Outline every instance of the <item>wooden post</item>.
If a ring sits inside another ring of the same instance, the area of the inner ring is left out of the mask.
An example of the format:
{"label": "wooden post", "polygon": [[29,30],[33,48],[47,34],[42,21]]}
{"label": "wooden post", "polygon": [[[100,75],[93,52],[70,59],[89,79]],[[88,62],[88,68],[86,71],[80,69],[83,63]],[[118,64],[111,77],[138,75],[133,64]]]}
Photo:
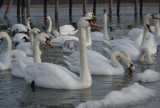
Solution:
{"label": "wooden post", "polygon": [[44,0],[44,20],[45,22],[45,18],[47,17],[47,0]]}
{"label": "wooden post", "polygon": [[13,0],[9,0],[7,8],[5,12],[4,18],[7,18],[9,13],[9,11],[11,7]]}
{"label": "wooden post", "polygon": [[135,16],[139,15],[138,14],[138,0],[135,0]]}
{"label": "wooden post", "polygon": [[159,14],[160,12],[160,0],[159,1]]}
{"label": "wooden post", "polygon": [[0,10],[3,4],[4,0],[0,0]]}
{"label": "wooden post", "polygon": [[143,11],[143,0],[140,0],[140,8],[139,12],[140,10],[140,15],[142,15]]}
{"label": "wooden post", "polygon": [[69,0],[69,21],[71,24],[72,20],[72,0]]}
{"label": "wooden post", "polygon": [[83,0],[83,16],[85,16],[86,12],[86,8],[87,0]]}
{"label": "wooden post", "polygon": [[117,0],[117,16],[119,16],[120,10],[120,0]]}
{"label": "wooden post", "polygon": [[17,22],[20,23],[20,0],[17,0]]}
{"label": "wooden post", "polygon": [[96,15],[96,8],[97,0],[94,0],[93,5],[93,14]]}
{"label": "wooden post", "polygon": [[112,10],[113,0],[109,0],[109,16],[112,16]]}
{"label": "wooden post", "polygon": [[21,0],[21,14],[22,20],[22,24],[25,24],[25,0]]}
{"label": "wooden post", "polygon": [[26,0],[28,1],[27,4],[27,17],[30,17],[30,2],[31,4],[30,0]]}
{"label": "wooden post", "polygon": [[55,0],[56,4],[55,2],[55,24],[58,31],[59,31],[59,26],[58,13],[59,4],[59,0]]}

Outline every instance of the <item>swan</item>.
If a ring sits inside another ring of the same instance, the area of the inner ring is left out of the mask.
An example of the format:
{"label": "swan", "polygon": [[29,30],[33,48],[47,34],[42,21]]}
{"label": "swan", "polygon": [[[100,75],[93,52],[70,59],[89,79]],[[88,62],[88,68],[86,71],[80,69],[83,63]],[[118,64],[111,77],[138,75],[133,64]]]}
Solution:
{"label": "swan", "polygon": [[[143,39],[145,40],[142,45],[141,44],[141,48],[140,50],[138,49],[132,44],[127,43],[115,44],[115,46],[111,46],[113,47],[111,49],[106,47],[103,48],[105,52],[106,51],[109,55],[111,55],[113,51],[120,51],[124,53],[132,59],[130,60],[137,61],[145,61],[149,64],[152,64],[153,62],[153,60],[151,56],[153,55],[154,49],[148,47],[151,47],[151,44],[153,44],[153,41],[150,39],[146,40],[147,39]],[[143,37],[145,38],[146,36],[147,28],[145,25],[144,30]]]}
{"label": "swan", "polygon": [[0,32],[0,39],[4,38],[5,40],[6,38],[7,43],[7,47],[6,48],[0,55],[0,70],[3,70],[10,69],[11,65],[11,61],[15,58],[20,57],[25,57],[26,56],[24,52],[17,50],[11,50],[12,46],[11,40],[9,36],[6,32]]}
{"label": "swan", "polygon": [[[112,54],[111,59],[109,59],[105,57],[99,53],[92,50],[87,50],[87,58],[89,69],[92,75],[117,75],[124,74],[124,69],[122,65],[118,62],[118,60],[122,60],[126,65],[131,72],[134,68],[133,64],[131,60],[126,55],[119,51],[114,51]],[[70,70],[76,73],[79,73],[80,60],[79,59],[74,57],[75,55],[79,55],[79,52],[76,52],[72,54],[68,57],[65,56],[66,59],[65,62],[68,66]]]}
{"label": "swan", "polygon": [[103,25],[104,29],[103,27],[104,31],[103,29],[104,32],[100,32],[96,31],[95,32],[91,32],[91,37],[92,41],[103,41],[104,39],[109,41],[110,40],[107,30],[108,32],[107,25],[107,13],[105,9],[103,11]]}
{"label": "swan", "polygon": [[12,41],[14,45],[15,46],[16,46],[21,42],[29,42],[29,38],[27,34],[21,33],[16,33],[12,39]]}
{"label": "swan", "polygon": [[[21,57],[14,59],[11,63],[11,75],[16,76],[14,77],[24,78],[25,73],[25,69],[28,65],[32,65],[34,62],[34,61],[33,57]],[[41,55],[41,51],[39,49],[36,53],[38,53],[36,54],[40,56]],[[37,34],[39,35],[43,35],[43,33],[39,33],[41,34]],[[34,38],[37,39],[39,38]],[[46,43],[48,40],[47,38],[47,40]]]}
{"label": "swan", "polygon": [[154,22],[154,26],[151,26],[151,29],[154,35],[154,37],[158,44],[159,47],[160,45],[160,24],[159,20],[160,18],[160,14],[155,14],[157,15],[152,15]]}
{"label": "swan", "polygon": [[13,37],[16,33],[27,33],[28,29],[27,26],[24,25],[20,23],[16,24],[14,24],[11,28],[11,32],[13,33]]}
{"label": "swan", "polygon": [[[37,86],[46,88],[59,89],[83,89],[91,87],[92,81],[91,75],[89,70],[88,67],[86,55],[86,45],[84,44],[86,39],[86,36],[85,29],[91,25],[92,26],[93,26],[91,22],[92,19],[88,17],[81,17],[78,21],[77,25],[80,32],[79,40],[80,48],[80,59],[81,63],[80,67],[80,75],[78,76],[74,73],[73,73],[66,68],[55,64],[44,62],[41,63],[40,60],[40,56],[37,56],[36,53],[33,54],[35,54],[34,59],[36,63],[32,65],[26,67],[26,72],[25,79],[29,84],[32,82],[36,84]],[[34,45],[36,45],[34,48],[35,52],[36,52],[37,49],[35,48],[38,48],[38,44],[35,43],[40,43],[37,41],[36,40]],[[45,40],[44,37],[36,37],[41,39],[38,40]]]}
{"label": "swan", "polygon": [[17,50],[21,50],[25,52],[27,56],[33,56],[33,52],[32,47],[34,38],[34,34],[35,35],[39,33],[39,29],[31,29],[30,33],[29,31],[29,36],[31,41],[29,42],[20,42],[16,47]]}
{"label": "swan", "polygon": [[[145,17],[145,22],[143,32],[141,33],[142,37],[141,36],[142,41],[139,45],[139,48],[138,48],[133,44],[136,42],[129,39],[125,39],[115,40],[115,41],[113,40],[110,44],[110,41],[107,43],[109,47],[110,48],[104,47],[104,50],[109,54],[111,54],[112,51],[116,51],[117,50],[125,52],[125,53],[131,57],[131,60],[135,61],[144,60],[143,58],[145,53],[147,59],[147,63],[152,64],[153,62],[152,58],[150,57],[157,52],[157,45],[155,40],[154,39],[152,34],[151,33],[147,33],[147,31],[150,31],[150,28],[149,27],[147,18],[151,18],[149,17],[152,16],[147,14]],[[138,36],[137,38],[138,40],[140,36]],[[131,41],[126,41],[129,40]],[[138,43],[137,44],[138,46]]]}
{"label": "swan", "polygon": [[[103,40],[104,44],[111,48],[122,44],[129,44],[133,45],[139,50],[141,49],[143,42],[147,40],[148,41],[149,41],[148,45],[151,46],[148,48],[152,51],[151,54],[156,54],[157,50],[157,43],[153,37],[154,36],[150,33],[146,33],[148,32],[143,30],[145,29],[141,29],[137,28],[132,30],[127,34],[129,34],[129,38],[125,38],[127,37],[120,39],[116,39],[109,41],[106,39]],[[149,32],[151,32],[150,28],[149,19],[152,19],[152,15],[150,14],[146,14],[144,18],[144,26],[146,26]],[[145,33],[145,35],[142,34]],[[103,31],[106,32],[108,31]],[[105,24],[104,26],[106,26]]]}
{"label": "swan", "polygon": [[[53,46],[55,46],[62,47],[62,51],[64,52],[68,52],[71,53],[75,51],[76,51],[77,47],[77,45],[75,44],[77,44],[79,40],[78,37],[69,35],[65,35],[67,36],[56,36],[56,38],[53,38],[51,41]],[[91,29],[89,26],[86,30],[86,35],[87,33],[86,40],[86,46],[91,46],[92,45],[91,34],[90,33]],[[87,12],[85,16],[88,17],[95,19],[96,18],[92,12]],[[69,46],[73,46],[74,47],[69,47]],[[77,34],[79,33],[78,31]]]}

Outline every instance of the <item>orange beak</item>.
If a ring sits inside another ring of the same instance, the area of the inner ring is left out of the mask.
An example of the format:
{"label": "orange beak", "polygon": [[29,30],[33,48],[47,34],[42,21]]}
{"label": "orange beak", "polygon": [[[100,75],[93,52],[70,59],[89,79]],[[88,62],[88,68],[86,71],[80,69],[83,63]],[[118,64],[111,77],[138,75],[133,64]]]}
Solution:
{"label": "orange beak", "polygon": [[95,22],[94,21],[90,21],[90,26],[97,27],[97,28],[101,28],[101,26]]}
{"label": "orange beak", "polygon": [[46,44],[52,48],[53,48],[52,44],[51,44],[50,40],[46,40]]}

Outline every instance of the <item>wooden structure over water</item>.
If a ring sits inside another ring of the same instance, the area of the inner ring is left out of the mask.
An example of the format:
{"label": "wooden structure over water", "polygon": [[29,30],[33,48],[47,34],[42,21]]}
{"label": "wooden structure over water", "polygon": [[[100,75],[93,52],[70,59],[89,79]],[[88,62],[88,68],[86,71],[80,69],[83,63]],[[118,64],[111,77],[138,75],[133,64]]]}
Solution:
{"label": "wooden structure over water", "polygon": [[[31,0],[15,0],[17,1],[16,6],[17,4],[17,16],[18,22],[20,21],[20,17],[24,19],[25,15],[26,17],[30,16]],[[143,4],[144,0],[134,0],[134,7],[135,11],[134,9],[135,16],[139,16],[138,15],[142,16],[143,12]],[[61,0],[56,0],[54,1],[55,3],[55,12],[54,12],[56,28],[57,27],[59,26],[58,15],[59,1]],[[71,22],[72,24],[72,14],[73,4],[73,0],[68,0],[69,17],[70,24]],[[4,16],[4,18],[8,18],[8,15],[13,2],[13,0],[8,0],[8,2],[6,10]],[[106,3],[106,7],[108,7],[109,13],[110,18],[112,15],[113,0],[109,0],[108,3],[107,5]],[[120,14],[121,0],[116,0],[117,7],[117,11],[116,15],[119,16]],[[43,0],[44,10],[44,19],[47,15],[47,4],[48,0]],[[86,11],[87,4],[87,0],[83,0],[82,2],[83,8],[83,15],[85,15]],[[97,1],[99,0],[93,0],[93,12],[96,16]],[[4,0],[0,0],[0,8],[2,7]],[[160,0],[157,0],[158,3],[159,1],[159,8],[160,6]],[[160,12],[160,7],[159,9],[159,14]],[[27,15],[24,14],[26,13]]]}

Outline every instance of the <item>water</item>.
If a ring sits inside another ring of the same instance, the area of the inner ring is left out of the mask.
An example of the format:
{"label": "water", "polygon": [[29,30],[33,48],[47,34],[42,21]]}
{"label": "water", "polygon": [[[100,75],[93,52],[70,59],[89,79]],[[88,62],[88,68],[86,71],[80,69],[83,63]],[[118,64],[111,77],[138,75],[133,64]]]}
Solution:
{"label": "water", "polygon": [[[61,108],[73,108],[80,104],[81,102],[85,102],[89,100],[98,100],[102,99],[110,92],[114,90],[120,90],[123,88],[136,82],[136,74],[144,71],[144,70],[149,68],[158,71],[160,70],[160,51],[154,57],[154,64],[148,65],[144,63],[134,62],[136,68],[132,76],[129,74],[127,68],[124,75],[112,76],[92,76],[93,83],[91,88],[80,90],[59,90],[51,89],[37,88],[35,92],[31,91],[30,86],[26,84],[25,80],[21,79],[11,76],[11,71],[9,70],[4,71],[0,71],[0,107],[3,108]],[[123,31],[115,32],[110,32],[109,35],[115,38],[120,38],[123,36],[127,36],[128,31],[127,26],[131,24],[139,27],[143,25],[143,20],[138,16],[135,21],[134,12],[134,7],[123,7],[120,12],[121,14],[119,18],[113,14],[113,18],[108,20],[110,25],[114,27],[121,27]],[[156,81],[158,82],[146,83],[138,82],[142,85],[148,88],[158,91],[156,97],[148,99],[144,101],[132,105],[128,105],[128,107],[133,108],[149,108],[153,107],[155,108],[159,108],[160,102],[160,81]],[[43,52],[42,57],[42,61],[54,63],[67,67],[62,56],[67,54],[62,53],[61,49],[57,48],[52,49],[47,46],[41,46]],[[43,9],[37,8],[39,9],[33,8],[31,11],[32,20],[34,26],[41,29],[44,25],[43,18]],[[7,20],[2,18],[4,14],[5,10],[3,8],[0,10],[1,16],[0,23],[10,25],[17,23],[16,14],[16,10],[14,7],[11,11]],[[66,8],[59,9],[60,25],[67,24],[69,23],[68,14],[68,9]],[[100,42],[93,42],[92,49],[97,51],[107,56],[103,49],[102,50],[103,44]],[[77,20],[82,14],[82,8],[74,8],[73,15],[73,21],[77,21]],[[144,13],[158,13],[158,7],[144,7]],[[102,11],[104,7],[99,7],[97,11],[98,22],[102,23]],[[48,11],[48,15],[52,16],[53,21],[54,23],[54,9],[49,7]],[[116,8],[113,8],[113,13],[116,13]],[[88,11],[92,11],[92,8],[87,8]],[[5,46],[0,45],[0,49],[4,48]]]}

